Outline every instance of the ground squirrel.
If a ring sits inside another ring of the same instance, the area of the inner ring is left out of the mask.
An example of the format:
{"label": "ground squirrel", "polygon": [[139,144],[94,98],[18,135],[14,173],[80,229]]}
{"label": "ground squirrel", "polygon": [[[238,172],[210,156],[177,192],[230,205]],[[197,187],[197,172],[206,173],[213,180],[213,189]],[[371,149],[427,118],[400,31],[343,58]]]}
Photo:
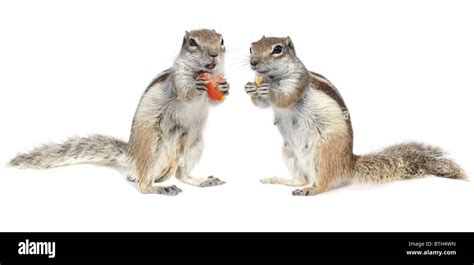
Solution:
{"label": "ground squirrel", "polygon": [[357,182],[384,182],[419,177],[425,175],[433,175],[456,179],[466,179],[466,173],[455,163],[446,157],[440,148],[418,143],[409,143],[393,145],[371,155],[353,155],[353,136],[350,115],[341,95],[331,82],[322,75],[308,71],[296,55],[294,44],[289,37],[284,38],[264,37],[250,45],[250,65],[257,75],[263,77],[264,82],[258,86],[255,82],[248,82],[245,87],[254,104],[261,107],[273,107],[275,123],[284,139],[283,154],[294,179],[286,179],[274,177],[262,179],[261,182],[271,184],[282,184],[292,186],[307,186],[293,191],[293,195],[314,195],[346,183]]}
{"label": "ground squirrel", "polygon": [[[130,139],[128,143],[111,137],[99,135],[79,138],[72,138],[60,144],[51,144],[38,147],[28,153],[20,154],[8,163],[12,166],[31,168],[47,168],[82,163],[91,163],[120,166],[129,170],[129,180],[138,182],[138,187],[141,192],[174,195],[182,191],[175,186],[153,186],[153,182],[162,182],[174,175],[183,182],[196,186],[203,187],[223,184],[224,182],[215,177],[197,178],[190,175],[191,170],[202,154],[203,146],[202,131],[206,121],[210,102],[206,92],[207,79],[196,79],[196,74],[202,72],[223,75],[224,71],[224,59],[225,47],[222,35],[213,30],[202,29],[186,32],[182,44],[181,50],[172,67],[159,74],[146,89],[141,98],[133,120]],[[224,78],[216,87],[227,96],[230,87]]]}

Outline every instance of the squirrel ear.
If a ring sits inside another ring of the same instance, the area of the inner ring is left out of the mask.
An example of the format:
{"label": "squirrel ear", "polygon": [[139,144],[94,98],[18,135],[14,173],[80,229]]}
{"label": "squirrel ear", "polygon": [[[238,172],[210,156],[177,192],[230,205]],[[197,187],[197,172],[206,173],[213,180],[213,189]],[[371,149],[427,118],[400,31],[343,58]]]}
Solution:
{"label": "squirrel ear", "polygon": [[266,38],[264,34],[261,39],[265,39]]}
{"label": "squirrel ear", "polygon": [[291,50],[295,51],[294,45],[290,37],[288,35],[285,39],[286,44]]}
{"label": "squirrel ear", "polygon": [[183,47],[186,43],[189,36],[189,32],[187,31],[185,31],[185,36],[183,37],[183,41],[182,45]]}

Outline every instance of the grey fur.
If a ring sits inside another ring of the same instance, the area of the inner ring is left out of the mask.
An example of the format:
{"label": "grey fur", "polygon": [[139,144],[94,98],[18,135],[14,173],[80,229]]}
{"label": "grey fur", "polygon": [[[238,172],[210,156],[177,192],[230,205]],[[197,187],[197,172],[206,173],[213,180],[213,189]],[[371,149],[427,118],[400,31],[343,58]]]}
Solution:
{"label": "grey fur", "polygon": [[111,137],[100,135],[93,135],[88,137],[82,137],[70,138],[62,143],[46,144],[35,148],[30,152],[19,154],[8,163],[11,166],[22,168],[30,168],[43,169],[68,165],[86,163],[92,163],[102,165],[111,165],[126,168],[128,167],[128,160],[126,154],[126,142]]}
{"label": "grey fur", "polygon": [[432,175],[455,179],[464,179],[465,175],[462,169],[453,161],[445,156],[447,155],[440,148],[420,143],[406,143],[393,145],[372,154],[354,157],[354,164],[353,177],[355,182],[371,182],[376,183],[421,177],[421,176]]}

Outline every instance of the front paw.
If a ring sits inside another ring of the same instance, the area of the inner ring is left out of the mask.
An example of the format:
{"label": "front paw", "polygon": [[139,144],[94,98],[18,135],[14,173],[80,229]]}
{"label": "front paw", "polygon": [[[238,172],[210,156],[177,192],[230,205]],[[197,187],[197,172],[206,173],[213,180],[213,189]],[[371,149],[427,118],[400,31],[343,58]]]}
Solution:
{"label": "front paw", "polygon": [[245,86],[245,91],[248,95],[253,96],[257,96],[257,86],[255,82],[248,82]]}
{"label": "front paw", "polygon": [[205,87],[209,84],[209,80],[205,78],[197,78],[195,84],[195,89],[202,93],[207,92],[209,88]]}
{"label": "front paw", "polygon": [[270,85],[267,83],[262,83],[260,86],[256,87],[256,95],[264,99],[268,99],[269,98],[270,90]]}
{"label": "front paw", "polygon": [[220,80],[217,86],[217,89],[222,92],[223,92],[224,95],[228,95],[229,94],[229,90],[230,86],[228,82],[227,83],[226,79],[222,79],[221,82]]}

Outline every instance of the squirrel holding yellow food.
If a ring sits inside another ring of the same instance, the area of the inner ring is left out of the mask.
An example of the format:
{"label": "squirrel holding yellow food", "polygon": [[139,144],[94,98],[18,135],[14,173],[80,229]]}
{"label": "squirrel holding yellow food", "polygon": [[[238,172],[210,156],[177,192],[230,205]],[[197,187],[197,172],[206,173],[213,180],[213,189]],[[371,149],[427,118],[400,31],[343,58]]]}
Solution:
{"label": "squirrel holding yellow food", "polygon": [[379,183],[431,175],[455,179],[466,179],[466,174],[455,162],[448,158],[440,148],[415,142],[393,145],[378,152],[366,155],[353,155],[353,133],[349,112],[339,92],[333,84],[322,75],[309,71],[297,56],[293,41],[288,37],[284,38],[264,37],[250,45],[250,67],[257,74],[256,80],[245,84],[245,90],[251,97],[252,102],[259,107],[272,107],[274,114],[274,123],[283,137],[283,156],[294,178],[290,179],[275,177],[265,178],[260,181],[267,184],[281,184],[302,187],[293,191],[293,195],[315,195],[345,184],[366,182]]}

